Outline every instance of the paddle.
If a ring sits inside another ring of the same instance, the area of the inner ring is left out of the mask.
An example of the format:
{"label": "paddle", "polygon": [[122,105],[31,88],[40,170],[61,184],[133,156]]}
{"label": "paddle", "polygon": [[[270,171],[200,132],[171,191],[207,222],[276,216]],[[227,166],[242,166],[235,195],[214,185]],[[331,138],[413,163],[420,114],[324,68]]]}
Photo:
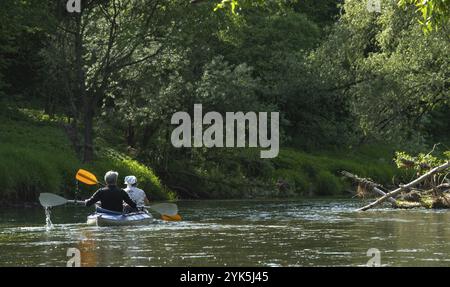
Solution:
{"label": "paddle", "polygon": [[76,175],[76,179],[79,181],[84,183],[88,185],[94,185],[99,184],[103,186],[103,184],[98,181],[95,175],[83,169],[79,169]]}
{"label": "paddle", "polygon": [[161,219],[167,221],[181,221],[182,219],[180,215],[178,214],[177,214],[173,216],[163,214],[162,216],[161,214]]}
{"label": "paddle", "polygon": [[57,206],[62,205],[68,203],[84,204],[84,201],[68,200],[58,195],[50,193],[41,193],[39,197],[39,200],[42,206],[46,208],[49,207]]}
{"label": "paddle", "polygon": [[[175,204],[165,203],[156,204],[151,206],[146,206],[144,207],[149,208],[161,214],[163,220],[170,221],[177,221],[181,220],[181,216],[177,214],[177,207]],[[52,207],[66,204],[67,203],[84,204],[84,201],[71,200],[67,200],[67,199],[58,195],[50,193],[41,193],[39,197],[39,201],[44,208]]]}
{"label": "paddle", "polygon": [[162,215],[174,216],[178,215],[178,208],[176,204],[170,203],[158,203],[160,204],[155,204],[148,206],[144,206],[144,208],[152,209],[153,210],[158,213]]}
{"label": "paddle", "polygon": [[[177,214],[178,212],[178,208],[176,204],[170,203],[161,203],[159,204],[155,204],[148,206],[144,206],[144,207],[152,210],[162,215],[162,220],[173,221],[177,221],[181,220],[181,216]],[[88,185],[95,185],[97,184],[104,185],[98,181],[95,175],[88,171],[83,169],[79,169],[76,175],[77,180],[84,183]]]}

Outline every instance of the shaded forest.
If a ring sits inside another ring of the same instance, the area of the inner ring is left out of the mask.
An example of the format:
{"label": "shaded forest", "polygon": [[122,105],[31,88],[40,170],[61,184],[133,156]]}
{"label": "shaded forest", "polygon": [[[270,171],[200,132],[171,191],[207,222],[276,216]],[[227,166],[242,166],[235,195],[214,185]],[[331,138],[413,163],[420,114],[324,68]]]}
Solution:
{"label": "shaded forest", "polygon": [[[429,150],[435,143],[440,143],[433,152],[436,157],[446,157],[443,152],[450,150],[450,64],[449,1],[435,1],[434,14],[421,13],[426,7],[414,6],[414,1],[380,1],[380,11],[371,11],[364,0],[334,1],[330,0],[254,1],[115,0],[81,1],[81,13],[68,13],[65,0],[2,0],[0,12],[0,80],[1,110],[0,153],[5,160],[0,166],[3,199],[34,200],[38,191],[44,189],[69,194],[75,188],[72,174],[80,167],[87,167],[99,174],[111,168],[118,169],[122,176],[135,172],[153,198],[222,198],[303,196],[308,195],[341,195],[350,189],[338,174],[343,169],[388,185],[410,175],[397,168],[393,160],[396,150],[414,154]],[[192,112],[195,103],[202,103],[204,111],[280,111],[280,156],[270,160],[259,158],[259,150],[223,148],[174,148],[170,140],[172,115],[178,111]]]}

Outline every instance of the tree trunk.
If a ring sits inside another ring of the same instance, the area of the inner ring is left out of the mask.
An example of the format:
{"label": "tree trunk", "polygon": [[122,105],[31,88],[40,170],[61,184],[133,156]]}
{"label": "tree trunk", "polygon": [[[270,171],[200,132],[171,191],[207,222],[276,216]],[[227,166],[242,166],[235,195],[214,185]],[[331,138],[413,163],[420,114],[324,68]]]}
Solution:
{"label": "tree trunk", "polygon": [[135,145],[135,130],[133,125],[131,121],[128,122],[127,132],[126,136],[127,144],[129,147],[134,147]]}
{"label": "tree trunk", "polygon": [[151,138],[154,135],[158,128],[158,124],[152,123],[153,124],[149,124],[145,125],[143,133],[141,142],[142,146],[142,149],[146,149],[147,148]]}
{"label": "tree trunk", "polygon": [[94,111],[92,105],[89,104],[88,100],[86,104],[85,102],[84,112],[84,116],[83,120],[84,124],[84,133],[83,158],[83,162],[88,162],[92,161],[94,156],[93,141],[93,129]]}
{"label": "tree trunk", "polygon": [[80,114],[81,120],[83,123],[83,136],[84,138],[82,152],[83,150],[83,162],[90,162],[93,158],[93,129],[94,107],[92,106],[92,102],[86,90],[84,66],[83,55],[83,41],[82,20],[82,13],[77,13],[76,18],[75,48],[76,82],[78,96],[82,99],[83,106]]}

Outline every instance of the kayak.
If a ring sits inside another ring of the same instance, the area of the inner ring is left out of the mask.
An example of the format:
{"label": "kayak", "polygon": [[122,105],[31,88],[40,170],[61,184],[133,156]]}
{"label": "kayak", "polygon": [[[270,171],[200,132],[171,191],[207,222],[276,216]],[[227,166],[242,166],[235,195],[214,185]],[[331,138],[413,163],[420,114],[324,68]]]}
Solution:
{"label": "kayak", "polygon": [[89,215],[87,218],[87,225],[108,226],[122,226],[139,225],[143,225],[153,223],[154,219],[151,214],[145,211],[124,214],[113,212],[99,212],[98,210],[93,214]]}

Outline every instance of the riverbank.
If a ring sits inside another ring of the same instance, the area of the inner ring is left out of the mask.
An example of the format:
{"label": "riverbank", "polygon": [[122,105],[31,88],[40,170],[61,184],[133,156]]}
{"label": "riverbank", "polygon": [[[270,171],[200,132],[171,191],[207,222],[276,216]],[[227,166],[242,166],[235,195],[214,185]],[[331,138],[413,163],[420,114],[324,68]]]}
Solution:
{"label": "riverbank", "polygon": [[398,169],[393,162],[394,149],[380,145],[359,147],[355,149],[328,151],[314,151],[308,152],[293,148],[282,148],[278,157],[270,160],[260,159],[258,155],[258,150],[236,150],[227,152],[219,150],[211,151],[207,154],[187,159],[178,159],[171,162],[169,166],[170,173],[162,175],[165,183],[177,190],[182,198],[207,199],[225,199],[236,198],[247,199],[270,198],[293,198],[317,196],[353,196],[355,189],[350,182],[342,178],[341,171],[346,170],[364,177],[369,177],[387,186],[403,179],[405,172]]}
{"label": "riverbank", "polygon": [[68,138],[60,121],[50,119],[45,115],[38,116],[25,110],[15,110],[6,108],[0,111],[0,156],[2,160],[0,164],[0,202],[11,205],[20,204],[24,202],[37,202],[38,194],[43,191],[60,194],[69,198],[90,196],[96,187],[90,187],[81,184],[77,187],[74,175],[79,168],[84,168],[97,174],[99,178],[108,170],[113,169],[118,171],[121,176],[135,174],[140,180],[141,186],[148,191],[150,197],[154,199],[173,199],[175,195],[163,186],[151,168],[143,165],[129,157],[112,149],[97,150],[97,159],[91,163],[85,164],[79,160]]}
{"label": "riverbank", "polygon": [[174,176],[169,177],[161,171],[156,171],[118,150],[104,147],[96,151],[97,159],[92,163],[84,164],[80,161],[64,129],[64,120],[56,118],[52,119],[43,113],[33,110],[25,110],[3,109],[0,115],[0,156],[4,159],[0,165],[0,204],[20,204],[24,202],[37,202],[37,196],[42,191],[60,194],[69,198],[89,196],[95,188],[80,184],[78,194],[74,175],[79,168],[84,168],[93,172],[100,178],[107,170],[114,169],[122,176],[134,174],[139,178],[141,187],[148,192],[150,199],[161,200],[179,198],[210,199],[251,198],[292,198],[316,196],[350,196],[352,192],[350,183],[342,179],[339,172],[345,169],[364,177],[370,177],[383,184],[388,184],[401,173],[392,162],[394,150],[388,147],[379,145],[365,146],[351,150],[319,151],[307,152],[291,148],[283,148],[277,158],[269,160],[261,160],[255,152],[247,151],[240,153],[219,154],[220,160],[205,160],[206,165],[201,168],[192,168],[188,162],[174,160],[169,167]]}

